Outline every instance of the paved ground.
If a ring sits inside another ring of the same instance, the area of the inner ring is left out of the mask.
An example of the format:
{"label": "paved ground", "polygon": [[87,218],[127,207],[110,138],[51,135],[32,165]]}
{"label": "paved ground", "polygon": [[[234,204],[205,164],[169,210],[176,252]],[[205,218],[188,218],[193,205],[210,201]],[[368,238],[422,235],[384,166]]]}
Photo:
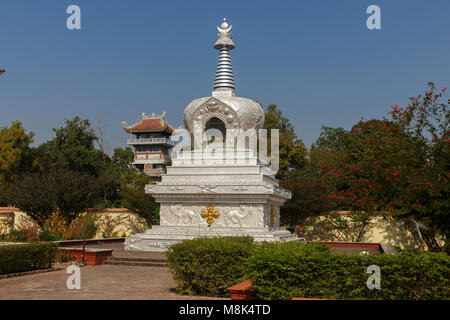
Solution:
{"label": "paved ground", "polygon": [[[99,266],[87,266],[81,267],[81,289],[69,290],[66,285],[66,280],[70,275],[64,270],[5,279],[0,279],[0,300],[35,300],[39,299],[50,300],[69,299],[86,300],[101,300],[105,299],[120,300],[126,299],[133,300],[149,300],[210,299],[215,299],[208,297],[195,297],[178,295],[175,291],[176,286],[167,267],[124,266],[120,265],[101,265]],[[115,249],[114,256],[118,257],[165,258],[164,253],[137,252],[123,252],[123,244],[105,244],[103,245],[88,246],[92,248],[108,248]],[[53,266],[67,268],[67,264],[56,264]]]}
{"label": "paved ground", "polygon": [[201,299],[212,299],[208,297],[194,297],[178,295],[174,290],[175,285],[167,268],[158,267],[125,266],[105,265],[98,266],[85,266],[81,268],[81,289],[68,290],[66,286],[66,280],[69,275],[65,270],[5,279],[0,279],[0,300],[31,300],[42,299],[46,300],[73,299],[87,299],[100,300],[107,299],[120,300],[124,299],[137,300],[145,299],[158,300]]}

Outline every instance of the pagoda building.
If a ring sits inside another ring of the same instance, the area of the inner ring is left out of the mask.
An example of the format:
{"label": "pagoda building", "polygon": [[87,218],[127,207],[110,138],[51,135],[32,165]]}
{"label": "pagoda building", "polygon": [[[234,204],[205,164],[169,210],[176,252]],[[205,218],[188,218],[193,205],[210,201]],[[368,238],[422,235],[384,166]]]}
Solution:
{"label": "pagoda building", "polygon": [[132,163],[133,167],[142,171],[152,177],[160,177],[164,171],[166,165],[170,158],[170,150],[174,147],[174,143],[170,139],[174,129],[165,118],[165,112],[157,117],[155,113],[148,117],[144,112],[142,115],[142,119],[135,124],[129,126],[126,122],[122,122],[122,128],[132,136],[127,140],[127,144],[132,146],[134,150],[134,160]]}

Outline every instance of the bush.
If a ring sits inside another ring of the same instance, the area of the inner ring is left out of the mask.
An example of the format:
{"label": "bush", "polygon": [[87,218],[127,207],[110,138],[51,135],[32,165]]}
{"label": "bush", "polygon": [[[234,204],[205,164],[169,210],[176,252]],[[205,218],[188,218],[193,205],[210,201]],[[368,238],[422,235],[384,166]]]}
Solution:
{"label": "bush", "polygon": [[36,221],[31,218],[27,216],[20,216],[18,222],[15,226],[13,225],[9,228],[10,232],[9,235],[8,240],[17,241],[34,241],[38,240],[39,236],[40,228]]}
{"label": "bush", "polygon": [[56,244],[52,243],[34,243],[30,244],[20,244],[0,246],[0,274],[5,274],[28,271],[37,269],[50,268],[56,256],[58,250]]}
{"label": "bush", "polygon": [[178,286],[177,291],[182,294],[210,296],[228,296],[227,288],[244,280],[244,275],[247,269],[246,263],[252,252],[253,244],[253,239],[250,237],[219,237],[217,238],[199,238],[185,241],[171,246],[167,251],[168,265]]}
{"label": "bush", "polygon": [[48,229],[43,229],[39,235],[39,240],[44,241],[56,241],[61,240],[60,237],[57,236],[49,230]]}
{"label": "bush", "polygon": [[[450,257],[443,253],[420,253],[402,252],[395,255],[372,255],[366,256],[338,254],[333,254],[329,248],[319,244],[305,244],[293,242],[286,243],[263,243],[255,246],[254,253],[248,260],[249,278],[254,279],[253,286],[257,291],[257,299],[290,299],[295,297],[338,299],[450,299]],[[366,272],[368,265],[376,265],[380,267],[381,273],[381,289],[368,290],[366,283],[369,276]]]}
{"label": "bush", "polygon": [[75,264],[77,260],[76,261],[76,257],[64,250],[59,250],[56,256],[56,261],[60,263],[66,263]]}
{"label": "bush", "polygon": [[99,229],[99,215],[94,212],[90,212],[85,214],[81,215],[71,223],[68,229],[68,234],[67,239],[94,239]]}
{"label": "bush", "polygon": [[67,225],[65,221],[62,217],[57,214],[53,214],[47,219],[46,219],[40,235],[40,239],[45,241],[66,240],[67,238]]}

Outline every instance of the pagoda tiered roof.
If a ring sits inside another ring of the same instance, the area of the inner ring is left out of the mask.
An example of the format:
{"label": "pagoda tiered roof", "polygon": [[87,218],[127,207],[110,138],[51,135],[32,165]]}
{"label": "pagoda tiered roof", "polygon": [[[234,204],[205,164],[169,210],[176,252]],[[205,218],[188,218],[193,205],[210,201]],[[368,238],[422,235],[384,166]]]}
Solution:
{"label": "pagoda tiered roof", "polygon": [[126,131],[130,133],[143,132],[163,132],[172,133],[174,129],[167,121],[165,118],[165,113],[157,117],[154,113],[151,117],[147,116],[143,112],[142,119],[136,123],[132,125],[128,125],[126,122],[122,122],[122,128]]}

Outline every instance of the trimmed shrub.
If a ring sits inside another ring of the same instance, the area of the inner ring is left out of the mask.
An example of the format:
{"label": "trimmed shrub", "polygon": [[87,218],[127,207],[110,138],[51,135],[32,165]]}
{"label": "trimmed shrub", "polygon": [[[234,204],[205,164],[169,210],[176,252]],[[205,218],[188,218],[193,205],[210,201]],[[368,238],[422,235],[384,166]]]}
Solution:
{"label": "trimmed shrub", "polygon": [[[253,286],[257,291],[257,299],[290,299],[295,297],[334,299],[450,299],[450,257],[443,253],[420,253],[402,252],[395,255],[350,255],[331,253],[330,248],[319,244],[307,244],[292,242],[286,243],[264,243],[256,245],[253,254],[248,260],[249,278],[254,279]],[[366,271],[369,265],[376,265],[380,267],[381,275],[381,289],[368,289],[366,284],[370,275]]]}
{"label": "trimmed shrub", "polygon": [[50,268],[56,256],[58,250],[56,244],[52,243],[33,243],[29,244],[17,244],[0,246],[0,274],[5,274],[28,271],[37,269]]}
{"label": "trimmed shrub", "polygon": [[244,275],[247,269],[246,262],[252,253],[253,245],[253,239],[250,237],[217,237],[215,238],[199,238],[191,240],[187,240],[171,246],[167,251],[168,265],[178,286],[177,291],[182,294],[210,296],[228,296],[227,288],[244,280]]}

